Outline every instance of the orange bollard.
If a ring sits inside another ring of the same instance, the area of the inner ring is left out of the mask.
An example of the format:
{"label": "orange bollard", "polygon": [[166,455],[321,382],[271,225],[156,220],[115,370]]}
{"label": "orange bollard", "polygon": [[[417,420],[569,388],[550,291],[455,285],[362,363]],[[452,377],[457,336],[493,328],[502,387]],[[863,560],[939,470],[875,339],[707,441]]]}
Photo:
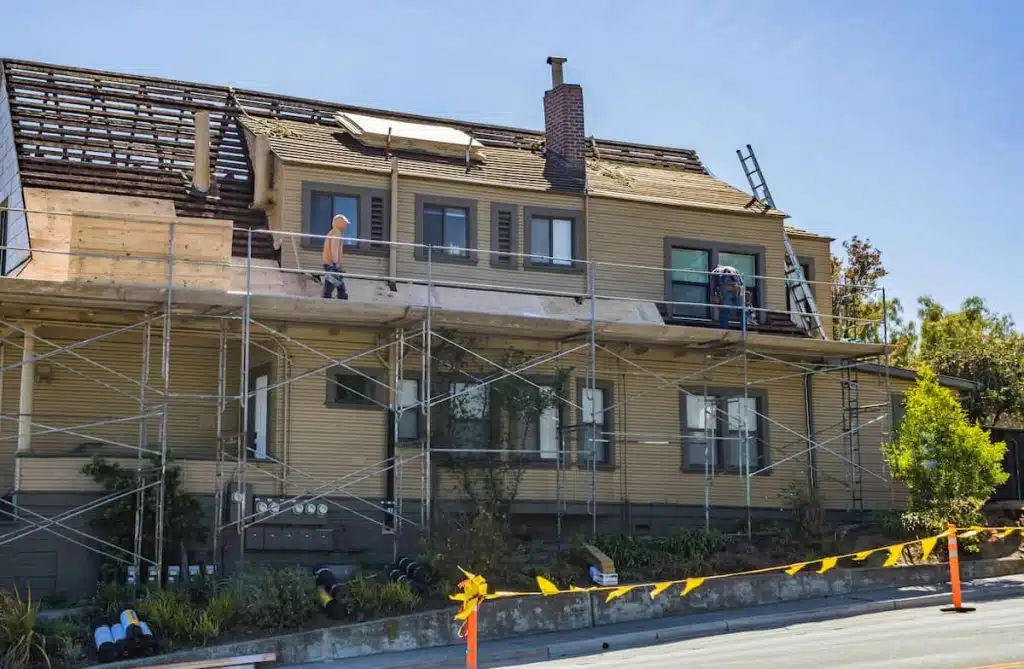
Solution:
{"label": "orange bollard", "polygon": [[477,669],[477,617],[479,609],[474,609],[467,620],[466,629],[467,648],[466,663],[467,669]]}
{"label": "orange bollard", "polygon": [[947,546],[949,558],[950,580],[952,599],[952,607],[947,607],[940,609],[944,612],[953,612],[962,613],[971,612],[976,609],[972,607],[964,607],[962,601],[959,560],[958,553],[958,544],[956,532],[956,528],[951,522],[948,526]]}

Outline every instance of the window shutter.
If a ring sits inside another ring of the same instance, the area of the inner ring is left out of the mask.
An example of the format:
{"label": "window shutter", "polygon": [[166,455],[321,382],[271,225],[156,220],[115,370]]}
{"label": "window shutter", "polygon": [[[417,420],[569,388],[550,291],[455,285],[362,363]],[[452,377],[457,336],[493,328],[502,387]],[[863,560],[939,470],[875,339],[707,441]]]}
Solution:
{"label": "window shutter", "polygon": [[517,258],[514,254],[518,252],[518,208],[514,205],[494,203],[492,207],[491,216],[491,248],[493,252],[491,256],[491,265],[496,267],[515,268],[517,264]]}
{"label": "window shutter", "polygon": [[[387,225],[386,206],[385,199],[380,196],[374,196],[370,198],[370,215],[369,238],[375,241],[383,241],[387,239]],[[377,249],[385,247],[381,244],[371,244],[371,248]]]}

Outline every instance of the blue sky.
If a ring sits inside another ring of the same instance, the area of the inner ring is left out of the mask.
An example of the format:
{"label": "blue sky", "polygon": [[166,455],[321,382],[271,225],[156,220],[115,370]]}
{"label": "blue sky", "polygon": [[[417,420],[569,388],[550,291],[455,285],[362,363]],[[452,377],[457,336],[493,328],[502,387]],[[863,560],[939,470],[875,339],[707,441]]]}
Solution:
{"label": "blue sky", "polygon": [[546,55],[567,56],[566,79],[584,86],[588,135],[695,148],[717,176],[746,188],[734,150],[749,142],[755,147],[778,205],[793,215],[792,224],[843,239],[857,233],[880,246],[891,273],[886,288],[912,308],[918,295],[929,294],[951,307],[975,293],[1024,322],[1024,292],[1014,278],[1024,244],[1024,66],[1024,0],[901,1],[763,0],[647,1],[519,0],[510,3],[377,0],[373,2],[306,0],[299,2],[23,2],[6,7],[0,55],[259,89],[357,104],[541,129],[543,92],[550,84]]}

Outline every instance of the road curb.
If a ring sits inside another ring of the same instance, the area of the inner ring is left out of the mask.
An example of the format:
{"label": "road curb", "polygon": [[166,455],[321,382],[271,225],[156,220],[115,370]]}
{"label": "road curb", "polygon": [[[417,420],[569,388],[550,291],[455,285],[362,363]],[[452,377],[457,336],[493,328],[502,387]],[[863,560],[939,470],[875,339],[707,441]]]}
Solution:
{"label": "road curb", "polygon": [[[906,599],[857,602],[834,608],[774,614],[755,615],[722,622],[685,624],[655,630],[609,635],[593,639],[552,644],[547,646],[548,660],[594,654],[651,644],[673,642],[739,632],[784,627],[791,625],[839,619],[881,612],[945,606],[951,603],[950,595],[946,593],[934,593]],[[970,597],[967,603],[997,600],[1024,595],[1024,587],[1020,592],[978,593]],[[505,656],[502,660],[519,659]],[[536,655],[537,650],[533,649],[531,655]]]}

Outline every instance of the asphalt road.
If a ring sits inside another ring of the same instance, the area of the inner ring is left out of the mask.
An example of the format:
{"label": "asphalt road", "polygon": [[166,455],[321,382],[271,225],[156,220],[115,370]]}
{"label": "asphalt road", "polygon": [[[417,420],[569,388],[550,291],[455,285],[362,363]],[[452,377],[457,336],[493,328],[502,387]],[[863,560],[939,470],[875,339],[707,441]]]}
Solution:
{"label": "asphalt road", "polygon": [[520,669],[566,669],[571,667],[649,669],[672,668],[699,669],[857,669],[865,668],[906,669],[1024,669],[1024,598],[979,603],[975,612],[961,614],[943,613],[933,607],[879,613],[823,622],[794,625],[786,628],[736,633],[575,658],[524,664],[494,664],[489,667],[516,667]]}

